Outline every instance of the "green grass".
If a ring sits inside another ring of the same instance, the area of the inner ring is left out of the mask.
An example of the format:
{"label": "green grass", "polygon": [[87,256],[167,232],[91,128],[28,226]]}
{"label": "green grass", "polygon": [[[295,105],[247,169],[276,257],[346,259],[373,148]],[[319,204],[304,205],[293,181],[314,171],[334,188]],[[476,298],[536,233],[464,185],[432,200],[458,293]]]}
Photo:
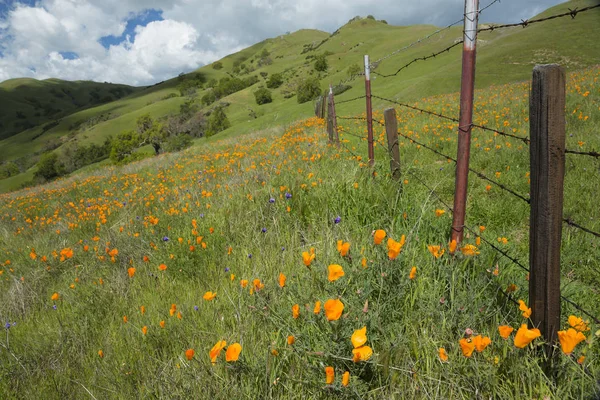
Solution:
{"label": "green grass", "polygon": [[[391,26],[368,18],[347,23],[334,35],[314,30],[304,30],[264,41],[223,59],[223,69],[218,71],[207,65],[198,70],[209,79],[222,77],[231,72],[235,60],[244,60],[245,64],[256,68],[251,74],[285,72],[286,82],[283,89],[292,90],[299,79],[313,74],[313,60],[305,57],[328,51],[334,53],[328,57],[329,70],[320,76],[323,88],[347,78],[348,67],[354,63],[362,66],[364,54],[368,53],[374,61],[432,32],[436,27],[421,25],[405,27]],[[577,15],[576,19],[564,18],[522,28],[512,28],[479,35],[476,86],[480,88],[529,79],[532,68],[536,63],[558,62],[571,71],[600,63],[600,45],[596,38],[600,36],[599,9]],[[64,117],[58,126],[42,134],[40,126],[0,141],[0,159],[12,160],[41,151],[49,139],[74,140],[83,143],[100,143],[107,137],[126,129],[133,129],[137,116],[148,113],[157,118],[177,113],[184,98],[162,99],[171,93],[176,93],[177,77],[155,86],[138,92],[126,98]],[[460,45],[428,62],[419,62],[400,72],[397,77],[385,79],[376,76],[373,80],[373,93],[383,97],[392,97],[407,102],[458,91],[461,64]],[[259,106],[255,104],[252,92],[265,83],[262,81],[251,87],[222,99],[230,104],[226,111],[232,127],[219,135],[225,138],[244,134],[278,125],[284,126],[300,118],[306,118],[312,114],[312,106],[297,103],[296,98],[284,99],[281,88],[273,92],[274,103]],[[383,61],[375,71],[384,74],[391,73],[414,58],[441,50],[461,37],[461,27],[454,27],[417,46]],[[73,124],[107,112],[118,116],[82,132],[73,132],[69,128]],[[594,4],[593,0],[575,0],[550,8],[540,16],[565,12],[572,8]],[[364,94],[364,83],[358,78],[349,83],[354,87],[340,96],[339,101]],[[337,112],[341,115],[363,112],[365,105],[361,101],[340,106]],[[256,69],[257,61],[262,50],[267,48],[274,63]],[[327,39],[317,50],[302,54],[305,45],[319,43]],[[0,182],[0,188],[15,190],[18,186]],[[386,103],[374,99],[375,108],[385,107]],[[250,109],[257,115],[256,119],[251,117]],[[198,100],[205,91],[198,91]],[[23,177],[12,181],[24,181]]]}
{"label": "green grass", "polygon": [[[375,179],[365,165],[366,143],[342,132],[343,143],[362,158],[328,144],[321,120],[309,119],[288,126],[242,135],[216,135],[183,152],[154,157],[122,167],[104,167],[29,190],[0,196],[0,256],[4,264],[0,278],[0,322],[17,322],[0,342],[0,392],[3,398],[85,398],[190,397],[237,398],[502,398],[593,398],[599,396],[600,362],[596,323],[570,357],[558,350],[551,376],[542,373],[542,338],[521,350],[499,336],[497,326],[527,323],[516,306],[501,293],[512,283],[519,288],[510,298],[527,300],[527,274],[483,242],[474,257],[446,253],[437,260],[428,251],[429,244],[447,247],[451,215],[435,216],[444,206],[419,180],[428,183],[445,202],[452,202],[453,164],[401,138],[402,177],[399,183],[389,179],[388,161],[380,145],[376,147]],[[529,206],[495,187],[486,190],[487,182],[470,176],[467,221],[480,234],[527,265]],[[570,228],[563,229],[562,292],[595,315],[599,315],[598,290],[599,240]],[[598,134],[600,68],[594,67],[568,75],[567,147],[587,151],[600,148]],[[527,196],[528,148],[513,140],[474,130],[472,166]],[[476,91],[475,121],[527,136],[528,83],[515,83]],[[565,183],[565,214],[594,230],[600,230],[600,216],[591,187],[597,178],[597,160],[568,155]],[[456,153],[456,124],[398,109],[399,131],[452,156]],[[491,338],[492,345],[469,358],[463,356],[458,343],[467,328]],[[240,361],[226,364],[223,353],[213,366],[207,353],[219,339],[243,345]],[[351,334],[366,325],[367,343],[375,353],[370,360],[353,364]],[[345,306],[341,319],[330,322],[312,312],[315,302],[339,297]],[[390,261],[384,244],[373,245],[372,230],[384,229],[391,238],[407,237],[401,254]],[[456,114],[457,93],[419,100],[420,107]],[[341,264],[346,274],[334,283],[327,280],[327,266]],[[364,135],[363,122],[341,124],[345,131]],[[350,257],[341,257],[335,247],[339,239],[350,243]],[[302,252],[315,248],[316,259],[308,269],[302,262]],[[335,367],[335,384],[326,386],[324,366]],[[570,314],[582,315],[563,302],[561,329]],[[250,294],[253,279],[260,279],[265,288]],[[438,348],[448,351],[449,362],[439,362]],[[350,385],[341,387],[341,374],[350,371]],[[60,261],[60,251],[71,248],[74,256]],[[213,302],[201,299],[206,291],[218,292]],[[277,285],[280,272],[288,277],[284,288]],[[291,317],[294,304],[299,304],[300,318]],[[383,128],[376,127],[376,139],[384,140]],[[195,349],[193,360],[186,360],[185,350]],[[182,319],[168,313],[174,303]],[[411,267],[417,267],[416,279],[408,279]],[[474,235],[468,235],[464,243],[476,244]],[[287,345],[287,336],[295,336],[295,345]],[[118,248],[113,262],[107,252]],[[583,366],[575,360],[585,354]],[[132,279],[126,270],[136,268]],[[244,289],[240,279],[251,281]]]}

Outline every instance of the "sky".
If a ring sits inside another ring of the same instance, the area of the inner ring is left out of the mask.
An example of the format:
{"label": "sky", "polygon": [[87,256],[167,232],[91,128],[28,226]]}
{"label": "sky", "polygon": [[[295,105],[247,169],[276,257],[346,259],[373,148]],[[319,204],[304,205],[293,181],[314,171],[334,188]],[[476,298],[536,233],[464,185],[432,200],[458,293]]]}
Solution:
{"label": "sky", "polygon": [[[40,79],[54,78],[119,83],[137,86],[150,85],[193,70],[265,39],[307,28],[333,32],[353,17],[371,15],[395,25],[429,24],[443,26],[462,18],[464,0],[177,0],[0,0],[0,81],[21,77]],[[507,23],[529,18],[563,0],[501,0],[482,13],[480,22]],[[493,0],[481,0],[480,9]]]}

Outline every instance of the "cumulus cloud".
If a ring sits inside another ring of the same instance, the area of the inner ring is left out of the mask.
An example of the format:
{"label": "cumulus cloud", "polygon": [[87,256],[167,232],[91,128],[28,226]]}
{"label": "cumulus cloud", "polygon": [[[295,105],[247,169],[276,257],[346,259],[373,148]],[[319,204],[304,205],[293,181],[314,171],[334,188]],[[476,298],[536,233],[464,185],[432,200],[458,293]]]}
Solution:
{"label": "cumulus cloud", "polygon": [[[305,0],[300,2],[293,0],[39,0],[32,6],[10,0],[9,9],[0,16],[0,80],[25,76],[41,79],[55,77],[71,80],[90,80],[115,82],[137,85],[151,84],[194,69],[266,38],[305,28],[319,29],[331,32],[355,16],[371,14],[394,25],[402,25],[420,23],[442,25],[455,21],[462,15],[463,0],[381,0],[375,1],[353,0]],[[541,0],[524,3],[520,0],[505,0],[486,11],[482,22],[506,22],[528,17],[562,0]],[[126,32],[127,22],[149,9],[161,10],[163,20],[150,22],[145,26],[137,26],[131,36],[107,48],[101,44],[100,39],[107,36],[120,37]],[[78,57],[66,57],[65,52],[75,53]]]}

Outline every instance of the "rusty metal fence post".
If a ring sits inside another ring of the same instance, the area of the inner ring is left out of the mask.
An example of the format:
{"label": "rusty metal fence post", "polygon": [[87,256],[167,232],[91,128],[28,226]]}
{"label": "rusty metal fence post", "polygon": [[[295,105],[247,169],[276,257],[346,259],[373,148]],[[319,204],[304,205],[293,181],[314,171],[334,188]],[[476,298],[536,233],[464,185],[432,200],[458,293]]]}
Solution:
{"label": "rusty metal fence post", "polygon": [[367,127],[368,137],[368,151],[369,165],[372,166],[374,165],[374,141],[372,119],[372,105],[371,90],[370,71],[369,56],[365,54],[364,59],[365,82],[366,104]]}
{"label": "rusty metal fence post", "polygon": [[562,233],[563,207],[563,186],[565,167],[565,73],[563,68],[555,64],[535,66],[533,73],[530,101],[530,235],[529,264],[530,268],[529,289],[529,303],[532,310],[531,318],[533,326],[539,328],[550,348],[556,342],[557,332],[560,327],[560,309],[561,305],[560,282],[560,256]]}
{"label": "rusty metal fence post", "polygon": [[464,27],[464,40],[462,58],[462,68],[459,123],[457,161],[456,169],[454,207],[451,238],[459,244],[463,238],[465,217],[469,167],[474,89],[476,57],[476,47],[478,20],[478,12],[479,0],[465,0]]}

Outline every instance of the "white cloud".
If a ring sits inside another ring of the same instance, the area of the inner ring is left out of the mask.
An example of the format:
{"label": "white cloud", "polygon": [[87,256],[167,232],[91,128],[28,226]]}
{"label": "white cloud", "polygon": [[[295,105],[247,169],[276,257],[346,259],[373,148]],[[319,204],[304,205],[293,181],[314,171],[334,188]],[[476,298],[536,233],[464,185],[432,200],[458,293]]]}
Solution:
{"label": "white cloud", "polygon": [[[332,32],[354,16],[371,14],[396,25],[423,23],[442,25],[461,17],[463,0],[381,0],[375,1],[353,0],[75,0],[39,0],[34,7],[16,4],[4,19],[0,19],[0,50],[5,54],[0,59],[0,80],[24,76],[41,79],[55,77],[71,80],[86,79],[124,83],[135,85],[151,84],[174,76],[183,71],[188,71],[264,39],[304,28],[314,28]],[[539,0],[529,7],[523,7],[522,0],[504,0],[486,11],[482,21],[506,22],[531,17],[534,12],[561,2],[561,0]],[[150,8],[162,10],[164,20],[137,27],[135,38],[106,49],[98,42],[104,36],[121,36],[125,30],[127,20]],[[80,58],[73,60],[64,59],[59,52],[76,52]]]}

